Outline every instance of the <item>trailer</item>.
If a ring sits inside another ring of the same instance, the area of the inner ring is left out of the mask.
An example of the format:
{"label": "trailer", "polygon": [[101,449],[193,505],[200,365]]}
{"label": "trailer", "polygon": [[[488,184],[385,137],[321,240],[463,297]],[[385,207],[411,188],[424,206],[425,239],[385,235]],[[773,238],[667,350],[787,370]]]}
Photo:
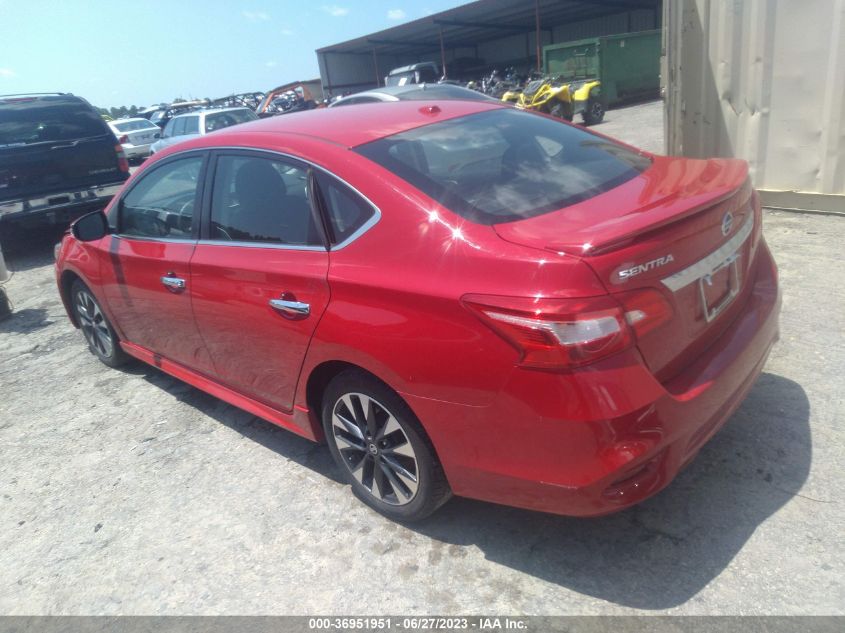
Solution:
{"label": "trailer", "polygon": [[560,77],[564,81],[598,80],[601,85],[600,96],[606,108],[622,102],[660,96],[660,78],[661,30],[651,30],[590,38],[545,46],[543,50],[543,61],[545,73],[550,76]]}

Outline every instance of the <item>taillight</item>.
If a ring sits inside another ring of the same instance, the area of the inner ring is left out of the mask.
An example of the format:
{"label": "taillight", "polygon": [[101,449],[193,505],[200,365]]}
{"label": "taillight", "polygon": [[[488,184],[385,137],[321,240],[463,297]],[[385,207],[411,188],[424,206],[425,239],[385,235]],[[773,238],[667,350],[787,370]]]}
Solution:
{"label": "taillight", "polygon": [[117,155],[118,163],[118,167],[120,171],[125,172],[129,172],[129,164],[125,153],[123,150],[122,146],[118,144],[119,145],[115,145],[115,151]]}
{"label": "taillight", "polygon": [[671,320],[673,313],[671,306],[659,291],[650,289],[644,289],[613,295],[621,303],[625,311],[625,319],[627,323],[633,330],[637,338],[639,339]]}
{"label": "taillight", "polygon": [[661,293],[655,290],[645,289],[616,295],[576,299],[531,298],[478,295],[465,295],[462,301],[488,325],[521,353],[519,364],[525,367],[548,369],[559,369],[583,366],[627,349],[639,338],[667,323],[674,316],[671,307]]}
{"label": "taillight", "polygon": [[129,143],[129,139],[128,135],[122,135],[118,140],[118,142],[122,144],[126,144]]}
{"label": "taillight", "polygon": [[463,296],[464,303],[488,325],[521,353],[520,365],[533,368],[556,369],[581,366],[621,351],[631,346],[633,339],[621,306],[609,296],[578,299],[524,298],[480,295]]}

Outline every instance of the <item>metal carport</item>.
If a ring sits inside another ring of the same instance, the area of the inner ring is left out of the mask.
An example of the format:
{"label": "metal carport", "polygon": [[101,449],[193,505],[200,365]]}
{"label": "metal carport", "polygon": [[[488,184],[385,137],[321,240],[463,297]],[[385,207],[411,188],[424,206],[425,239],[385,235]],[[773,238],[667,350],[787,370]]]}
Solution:
{"label": "metal carport", "polygon": [[662,0],[480,0],[471,3],[351,40],[317,49],[323,91],[335,95],[359,91],[379,85],[391,68],[423,61],[436,61],[450,76],[477,77],[493,68],[511,66],[525,69],[538,67],[543,45],[596,36],[661,28]]}

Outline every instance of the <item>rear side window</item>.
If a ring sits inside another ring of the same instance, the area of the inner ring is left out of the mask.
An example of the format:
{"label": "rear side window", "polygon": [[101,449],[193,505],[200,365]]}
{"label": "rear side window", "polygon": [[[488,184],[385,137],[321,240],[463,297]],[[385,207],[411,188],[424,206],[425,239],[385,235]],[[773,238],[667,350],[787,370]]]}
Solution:
{"label": "rear side window", "polygon": [[192,235],[194,208],[199,176],[203,160],[202,156],[195,156],[169,162],[143,176],[122,200],[119,209],[119,233],[125,236],[144,238],[163,238],[190,239]]}
{"label": "rear side window", "polygon": [[635,177],[650,165],[649,159],[616,143],[548,118],[507,108],[502,108],[421,127],[360,146],[355,150],[398,175],[440,203],[468,220],[482,224],[502,223],[540,215],[597,196]]}
{"label": "rear side window", "polygon": [[296,246],[323,246],[312,212],[309,197],[307,170],[279,160],[246,156],[223,156],[218,158],[214,178],[211,209],[211,238],[219,241],[258,242]]}
{"label": "rear side window", "polygon": [[373,207],[356,193],[336,179],[321,172],[316,172],[316,179],[320,192],[320,196],[329,221],[330,238],[331,244],[339,244],[345,241],[366,223],[375,213]]}
{"label": "rear side window", "polygon": [[87,104],[82,101],[52,98],[43,98],[0,100],[0,146],[31,144],[35,143],[65,141],[100,136],[111,133],[104,120]]}

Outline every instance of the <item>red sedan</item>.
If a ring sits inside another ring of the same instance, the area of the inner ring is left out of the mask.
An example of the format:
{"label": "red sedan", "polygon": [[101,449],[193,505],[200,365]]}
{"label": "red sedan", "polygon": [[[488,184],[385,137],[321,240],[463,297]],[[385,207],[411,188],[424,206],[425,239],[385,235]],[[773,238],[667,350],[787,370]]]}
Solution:
{"label": "red sedan", "polygon": [[775,264],[761,233],[761,209],[743,161],[657,157],[557,120],[484,102],[382,103],[302,113],[247,124],[174,146],[143,165],[105,211],[79,219],[57,250],[57,283],[70,318],[83,331],[92,352],[112,367],[132,356],[250,412],[315,441],[326,441],[356,496],[381,513],[399,520],[419,519],[433,512],[453,494],[555,513],[590,517],[626,508],[661,490],[733,413],[754,383],[778,334],[779,296]]}

